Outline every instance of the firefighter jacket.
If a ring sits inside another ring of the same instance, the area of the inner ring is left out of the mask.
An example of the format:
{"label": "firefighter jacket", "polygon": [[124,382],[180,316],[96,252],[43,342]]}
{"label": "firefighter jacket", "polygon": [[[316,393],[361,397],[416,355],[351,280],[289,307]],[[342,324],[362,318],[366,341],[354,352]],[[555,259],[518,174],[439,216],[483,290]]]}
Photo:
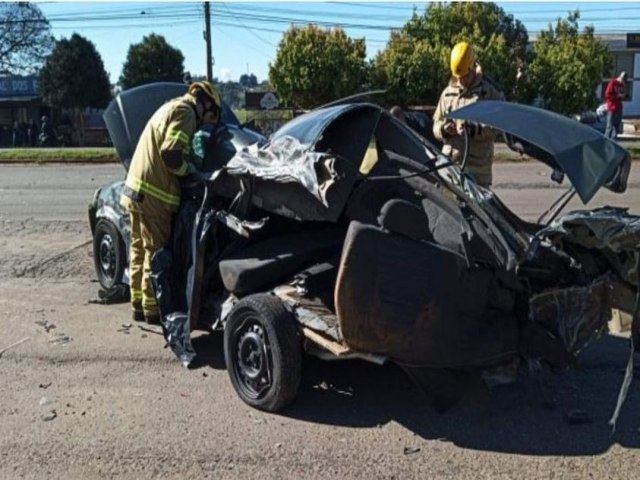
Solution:
{"label": "firefighter jacket", "polygon": [[[450,156],[456,162],[462,161],[465,140],[463,135],[448,136],[442,131],[445,121],[444,117],[452,111],[469,104],[483,100],[505,100],[504,95],[495,83],[485,76],[478,67],[473,85],[466,89],[460,85],[457,79],[452,77],[441,95],[433,117],[433,135],[444,144],[443,153]],[[489,186],[493,177],[491,171],[494,152],[495,131],[485,126],[475,124],[471,129],[469,136],[469,156],[467,161],[466,170],[474,176],[479,184]]]}
{"label": "firefighter jacket", "polygon": [[137,144],[127,175],[121,203],[126,208],[130,208],[132,201],[143,205],[146,199],[171,211],[177,210],[180,202],[180,189],[179,178],[187,174],[189,169],[188,162],[191,152],[191,139],[196,129],[197,120],[195,99],[189,93],[169,101],[155,112],[147,123]]}

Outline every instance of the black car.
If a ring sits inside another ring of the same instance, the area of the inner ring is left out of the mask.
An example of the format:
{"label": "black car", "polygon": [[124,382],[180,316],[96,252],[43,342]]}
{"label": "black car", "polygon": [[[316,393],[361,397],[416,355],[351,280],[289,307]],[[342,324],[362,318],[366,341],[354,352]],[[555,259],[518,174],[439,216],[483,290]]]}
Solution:
{"label": "black car", "polygon": [[[293,401],[299,386],[303,353],[336,359],[360,358],[381,364],[390,360],[401,366],[412,378],[446,405],[456,398],[444,398],[434,379],[459,371],[488,377],[499,368],[521,362],[537,362],[557,367],[570,365],[581,346],[606,328],[612,306],[632,313],[638,293],[640,218],[614,207],[578,211],[556,218],[568,199],[577,194],[586,204],[601,187],[624,192],[631,162],[626,150],[587,127],[553,113],[524,105],[487,101],[464,107],[448,115],[458,120],[482,123],[504,133],[507,145],[547,163],[557,181],[569,180],[567,191],[548,210],[546,221],[534,224],[520,219],[490,190],[481,187],[439,150],[376,104],[354,102],[322,108],[297,117],[275,132],[264,146],[240,149],[226,165],[208,175],[203,192],[178,215],[173,242],[153,259],[154,282],[167,342],[186,366],[194,359],[189,333],[194,327],[224,331],[224,350],[230,380],[243,401],[257,408],[275,412]],[[98,195],[101,212],[111,211],[110,197]],[[124,221],[115,214],[111,222]]]}
{"label": "black car", "polygon": [[[118,284],[128,284],[128,249],[130,237],[129,215],[120,205],[119,201],[125,179],[111,183],[97,190],[89,207],[89,218],[93,239],[95,268],[100,285],[107,290]],[[104,118],[113,143],[125,169],[126,174],[138,139],[151,115],[166,101],[186,93],[188,87],[183,83],[158,82],[123,91],[105,110]],[[223,102],[221,122],[224,133],[226,151],[223,156],[229,158],[238,150],[252,144],[262,144],[267,140],[260,134],[242,125],[227,104]],[[219,147],[215,153],[221,152]]]}

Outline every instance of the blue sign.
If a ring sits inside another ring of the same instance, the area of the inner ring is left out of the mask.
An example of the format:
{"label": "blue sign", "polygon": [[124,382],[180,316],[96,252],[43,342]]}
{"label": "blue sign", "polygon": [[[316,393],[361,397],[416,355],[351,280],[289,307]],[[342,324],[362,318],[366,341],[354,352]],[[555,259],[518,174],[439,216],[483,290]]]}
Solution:
{"label": "blue sign", "polygon": [[25,76],[23,77],[17,76],[11,77],[0,77],[0,97],[19,96],[30,96],[39,95],[38,84],[38,78],[35,76]]}

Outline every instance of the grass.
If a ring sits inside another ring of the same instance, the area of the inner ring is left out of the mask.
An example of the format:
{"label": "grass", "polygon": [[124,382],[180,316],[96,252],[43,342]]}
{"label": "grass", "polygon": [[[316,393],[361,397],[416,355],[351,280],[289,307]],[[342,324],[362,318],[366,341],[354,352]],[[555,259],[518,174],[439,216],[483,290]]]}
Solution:
{"label": "grass", "polygon": [[[103,163],[119,162],[118,157],[114,148],[110,147],[95,147],[89,148],[75,147],[72,148],[0,148],[0,164],[19,163]],[[495,157],[495,161],[501,161],[518,162],[531,160],[530,158],[513,153],[506,153],[498,152]],[[631,154],[632,161],[640,161],[640,143],[626,143],[625,146]]]}
{"label": "grass", "polygon": [[[501,152],[496,152],[494,159],[496,161],[512,162],[516,163],[526,161],[532,161],[533,159],[527,156],[522,156],[514,152],[505,153]],[[640,143],[626,143],[622,145],[629,151],[632,161],[640,161]]]}
{"label": "grass", "polygon": [[4,148],[0,149],[0,164],[15,163],[100,163],[119,162],[118,157],[114,148],[110,147],[93,147],[89,148],[77,147],[69,148]]}

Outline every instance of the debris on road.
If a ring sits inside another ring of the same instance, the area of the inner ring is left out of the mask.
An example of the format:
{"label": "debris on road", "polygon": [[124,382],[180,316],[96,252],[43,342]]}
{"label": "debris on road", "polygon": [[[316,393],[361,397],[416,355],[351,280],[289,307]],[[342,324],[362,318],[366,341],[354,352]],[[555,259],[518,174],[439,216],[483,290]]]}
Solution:
{"label": "debris on road", "polygon": [[52,382],[48,382],[50,383],[41,383],[39,384],[39,388],[46,389],[52,385]]}
{"label": "debris on road", "polygon": [[51,330],[57,328],[55,324],[51,323],[47,320],[39,320],[34,322],[35,323],[43,328],[47,333]]}
{"label": "debris on road", "polygon": [[122,332],[129,335],[132,324],[128,323],[126,324],[122,324],[120,329],[116,330],[119,332]]}
{"label": "debris on road", "polygon": [[49,340],[50,343],[56,344],[64,346],[70,342],[72,338],[62,333],[57,333],[59,334],[56,334],[55,338]]}
{"label": "debris on road", "polygon": [[421,449],[418,447],[404,447],[403,453],[406,455],[414,454],[420,452]]}
{"label": "debris on road", "polygon": [[100,304],[105,305],[121,303],[128,302],[130,297],[129,286],[124,284],[118,284],[107,290],[101,289],[98,292],[98,298],[88,300],[88,304]]}
{"label": "debris on road", "polygon": [[0,359],[4,353],[10,349],[23,343],[30,339],[30,337],[26,337],[12,344],[7,346],[2,349],[0,349]]}
{"label": "debris on road", "polygon": [[57,414],[56,410],[51,410],[50,413],[42,417],[42,420],[45,421],[50,421],[54,420],[57,416]]}
{"label": "debris on road", "polygon": [[137,325],[139,329],[144,331],[147,332],[153,333],[158,335],[162,335],[162,331],[158,329],[149,328],[144,326],[138,325]]}

